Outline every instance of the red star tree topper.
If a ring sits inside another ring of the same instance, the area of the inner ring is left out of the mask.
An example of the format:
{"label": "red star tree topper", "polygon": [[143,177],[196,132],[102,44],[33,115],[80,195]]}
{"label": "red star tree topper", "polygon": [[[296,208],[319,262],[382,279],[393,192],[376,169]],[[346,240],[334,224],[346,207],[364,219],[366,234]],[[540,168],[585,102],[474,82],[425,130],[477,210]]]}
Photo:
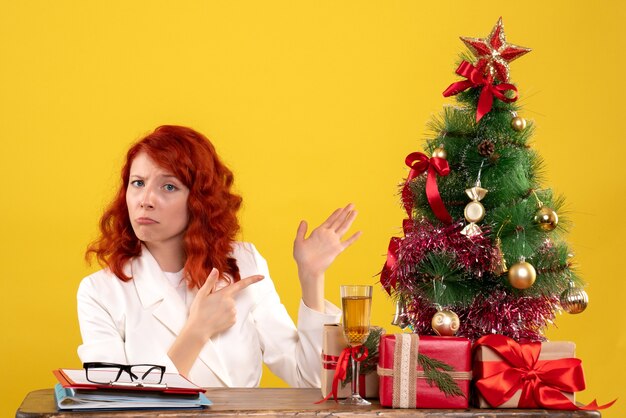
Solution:
{"label": "red star tree topper", "polygon": [[531,49],[507,43],[501,16],[498,21],[487,38],[483,39],[464,37],[460,38],[471,51],[478,60],[476,67],[482,74],[489,75],[498,79],[503,82],[507,82],[509,77],[509,68],[508,63],[531,51]]}

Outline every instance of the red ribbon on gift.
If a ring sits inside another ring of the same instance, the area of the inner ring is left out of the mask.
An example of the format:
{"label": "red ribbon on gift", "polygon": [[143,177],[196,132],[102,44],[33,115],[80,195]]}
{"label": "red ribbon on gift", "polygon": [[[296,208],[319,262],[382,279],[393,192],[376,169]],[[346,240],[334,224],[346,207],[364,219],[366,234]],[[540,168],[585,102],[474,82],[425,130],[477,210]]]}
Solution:
{"label": "red ribbon on gift", "polygon": [[342,351],[337,359],[337,362],[333,379],[331,392],[328,394],[321,400],[316,402],[316,404],[327,401],[332,396],[337,403],[338,385],[340,381],[345,381],[346,379],[348,363],[351,357],[358,362],[364,360],[368,355],[368,348],[360,344],[359,346],[347,347]]}
{"label": "red ribbon on gift", "polygon": [[409,217],[412,218],[412,201],[409,184],[411,180],[425,172],[428,171],[426,185],[426,193],[428,201],[436,217],[446,224],[452,223],[452,219],[444,205],[438,190],[437,181],[437,175],[442,176],[447,176],[450,172],[449,164],[446,159],[437,157],[428,158],[425,154],[419,152],[415,152],[408,155],[405,160],[406,165],[411,168],[402,191],[402,201]]}
{"label": "red ribbon on gift", "polygon": [[[508,103],[516,101],[518,97],[517,89],[514,85],[507,83],[493,84],[493,77],[490,75],[485,77],[480,70],[467,61],[463,61],[456,70],[456,74],[463,76],[466,80],[453,83],[442,93],[444,97],[455,95],[470,88],[483,86],[478,101],[476,116],[476,122],[480,121],[482,117],[490,111],[492,107],[494,97],[504,102]],[[507,97],[504,93],[511,90],[515,95],[512,97]]]}
{"label": "red ribbon on gift", "polygon": [[[340,356],[335,356],[324,354],[322,354],[322,367],[327,370],[335,370]],[[364,399],[366,396],[367,389],[366,384],[367,380],[366,379],[366,375],[360,373],[358,377],[359,381],[359,393]]]}
{"label": "red ribbon on gift", "polygon": [[595,400],[585,407],[578,407],[561,392],[575,392],[585,389],[584,377],[580,359],[572,358],[566,358],[554,360],[538,361],[541,350],[541,343],[537,342],[520,344],[509,338],[502,335],[486,335],[476,341],[476,346],[486,346],[495,351],[503,360],[502,362],[482,362],[476,386],[480,393],[492,407],[498,407],[511,398],[517,391],[522,390],[518,408],[538,408],[572,410],[596,410],[609,408],[616,400],[600,407]]}

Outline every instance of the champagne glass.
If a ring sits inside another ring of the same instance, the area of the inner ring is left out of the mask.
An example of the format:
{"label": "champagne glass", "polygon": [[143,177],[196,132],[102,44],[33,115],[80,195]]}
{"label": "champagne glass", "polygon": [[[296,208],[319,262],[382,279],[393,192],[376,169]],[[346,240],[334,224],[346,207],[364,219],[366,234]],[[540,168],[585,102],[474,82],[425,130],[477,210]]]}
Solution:
{"label": "champagne glass", "polygon": [[[363,344],[367,338],[370,332],[370,320],[372,293],[372,286],[366,285],[342,285],[340,289],[342,301],[343,315],[343,331],[347,341],[352,348]],[[360,363],[355,360],[355,355],[351,355],[352,373],[352,383],[351,381],[352,394],[340,403],[351,405],[370,405],[371,403],[362,398],[359,394],[359,371]]]}

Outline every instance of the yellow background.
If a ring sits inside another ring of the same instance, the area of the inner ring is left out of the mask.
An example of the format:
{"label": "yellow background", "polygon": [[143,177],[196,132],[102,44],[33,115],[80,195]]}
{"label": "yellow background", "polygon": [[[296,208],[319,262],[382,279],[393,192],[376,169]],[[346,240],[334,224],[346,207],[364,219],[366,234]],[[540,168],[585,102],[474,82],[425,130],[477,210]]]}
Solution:
{"label": "yellow background", "polygon": [[[389,237],[399,233],[403,215],[395,192],[406,173],[404,156],[422,148],[426,122],[451,101],[440,94],[453,81],[456,57],[464,48],[457,36],[485,37],[502,14],[508,41],[534,49],[511,65],[512,79],[519,87],[524,116],[537,122],[533,144],[546,161],[545,185],[565,195],[573,228],[569,237],[592,302],[582,316],[560,315],[548,335],[552,339],[575,341],[586,372],[588,390],[579,395],[580,401],[621,399],[604,417],[622,417],[626,412],[624,386],[626,345],[624,252],[625,154],[624,87],[626,6],[620,1],[586,3],[566,1],[487,2],[419,1],[89,1],[4,1],[0,15],[0,165],[2,185],[0,210],[0,315],[2,322],[0,354],[0,416],[12,416],[28,391],[53,386],[52,368],[80,366],[75,350],[80,341],[75,310],[75,293],[80,279],[97,268],[83,263],[83,248],[95,237],[98,219],[117,184],[122,158],[129,144],[161,123],[192,126],[209,136],[236,175],[236,188],[246,199],[241,215],[243,240],[253,241],[270,263],[271,273],[290,312],[295,316],[299,289],[290,246],[300,218],[317,225],[334,208],[353,201],[361,212],[354,228],[364,235],[327,273],[327,297],[337,304],[339,283],[375,283],[384,260]],[[372,322],[395,332],[389,324],[394,308],[377,285]],[[281,385],[275,377],[265,375],[263,386]]]}

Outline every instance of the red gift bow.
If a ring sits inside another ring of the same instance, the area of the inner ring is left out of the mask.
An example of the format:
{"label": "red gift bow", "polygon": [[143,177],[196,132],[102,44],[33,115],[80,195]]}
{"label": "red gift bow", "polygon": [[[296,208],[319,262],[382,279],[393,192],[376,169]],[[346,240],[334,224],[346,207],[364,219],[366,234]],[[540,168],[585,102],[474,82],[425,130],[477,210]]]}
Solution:
{"label": "red gift bow", "polygon": [[[518,97],[517,89],[514,85],[507,83],[503,83],[496,85],[493,84],[493,79],[491,75],[485,78],[482,73],[469,62],[463,61],[456,70],[456,73],[468,79],[453,83],[442,93],[444,97],[455,95],[469,88],[483,86],[478,102],[476,116],[476,122],[480,121],[483,116],[491,110],[494,96],[498,99],[504,102],[509,103],[516,101]],[[514,97],[510,98],[503,94],[507,91],[514,91]]]}
{"label": "red gift bow", "polygon": [[[336,403],[337,401],[338,385],[340,381],[345,381],[347,372],[347,368],[350,357],[351,357],[358,362],[364,360],[368,355],[368,348],[360,344],[359,346],[347,347],[343,350],[338,358],[333,379],[331,392],[326,395],[322,400],[315,402],[317,404],[327,401],[332,395]],[[364,353],[359,354],[362,349]]]}
{"label": "red gift bow", "polygon": [[609,408],[616,400],[600,407],[595,400],[585,407],[578,407],[567,398],[562,392],[575,392],[585,389],[585,383],[580,359],[571,358],[543,361],[538,361],[542,343],[537,342],[520,344],[509,338],[502,335],[486,335],[476,341],[475,347],[484,346],[491,348],[502,358],[504,362],[482,362],[478,375],[476,386],[481,394],[491,406],[498,407],[511,398],[518,390],[522,391],[519,403],[519,408],[539,408],[573,410],[596,410]]}
{"label": "red gift bow", "polygon": [[447,160],[443,158],[435,157],[429,158],[424,154],[419,152],[415,152],[408,155],[405,160],[406,165],[411,168],[402,191],[402,198],[405,209],[409,217],[412,218],[412,202],[409,185],[411,180],[425,172],[428,171],[426,186],[426,193],[428,201],[434,213],[438,219],[447,224],[451,223],[452,219],[444,205],[438,190],[437,181],[437,175],[446,176],[450,173],[450,169]]}

